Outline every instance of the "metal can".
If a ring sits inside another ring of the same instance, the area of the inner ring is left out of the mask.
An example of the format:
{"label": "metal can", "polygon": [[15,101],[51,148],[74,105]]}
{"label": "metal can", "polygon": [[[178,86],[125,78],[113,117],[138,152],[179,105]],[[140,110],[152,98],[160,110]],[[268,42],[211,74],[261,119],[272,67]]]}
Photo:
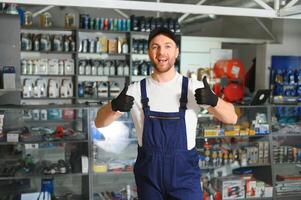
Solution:
{"label": "metal can", "polygon": [[80,25],[82,29],[88,29],[89,27],[89,15],[85,14],[81,14],[80,17]]}
{"label": "metal can", "polygon": [[100,25],[99,23],[100,19],[101,18],[95,18],[94,21],[94,28],[95,30],[99,30],[100,28],[99,24]]}
{"label": "metal can", "polygon": [[103,26],[104,18],[100,18],[99,21],[99,30],[103,30]]}
{"label": "metal can", "polygon": [[109,22],[108,18],[105,18],[103,22],[103,30],[108,30],[109,26]]}
{"label": "metal can", "polygon": [[131,19],[127,19],[126,24],[126,31],[131,31]]}
{"label": "metal can", "polygon": [[123,31],[127,31],[127,26],[126,28],[127,21],[126,23],[127,20],[126,19],[122,19],[121,22],[121,30]]}
{"label": "metal can", "polygon": [[115,31],[120,30],[118,27],[118,19],[114,19],[113,22],[113,30]]}
{"label": "metal can", "polygon": [[108,30],[114,30],[114,25],[113,20],[111,17],[108,22]]}
{"label": "metal can", "polygon": [[94,19],[92,18],[90,18],[89,23],[89,29],[94,29]]}

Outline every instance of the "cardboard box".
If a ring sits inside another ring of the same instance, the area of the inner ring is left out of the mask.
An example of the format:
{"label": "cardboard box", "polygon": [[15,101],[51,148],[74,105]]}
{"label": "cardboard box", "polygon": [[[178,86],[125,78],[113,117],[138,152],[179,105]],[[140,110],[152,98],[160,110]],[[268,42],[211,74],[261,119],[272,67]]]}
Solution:
{"label": "cardboard box", "polygon": [[108,51],[108,41],[106,37],[100,37],[98,41],[98,42],[100,46],[100,52],[103,53],[107,53]]}
{"label": "cardboard box", "polygon": [[256,181],[256,193],[255,197],[259,198],[260,197],[264,197],[265,189],[265,183],[261,181]]}
{"label": "cardboard box", "polygon": [[256,197],[256,180],[247,180],[246,183],[246,198]]}
{"label": "cardboard box", "polygon": [[116,54],[118,51],[117,40],[115,39],[109,39],[108,42],[108,53]]}
{"label": "cardboard box", "polygon": [[16,81],[15,83],[16,76],[15,67],[11,66],[4,66],[3,68],[3,72],[2,76],[3,80],[3,89],[15,89],[16,87]]}
{"label": "cardboard box", "polygon": [[222,180],[222,199],[244,199],[245,197],[245,181],[240,179],[235,180],[235,177],[229,177],[226,179]]}
{"label": "cardboard box", "polygon": [[273,197],[273,187],[268,185],[266,185],[265,188],[264,193],[264,197]]}

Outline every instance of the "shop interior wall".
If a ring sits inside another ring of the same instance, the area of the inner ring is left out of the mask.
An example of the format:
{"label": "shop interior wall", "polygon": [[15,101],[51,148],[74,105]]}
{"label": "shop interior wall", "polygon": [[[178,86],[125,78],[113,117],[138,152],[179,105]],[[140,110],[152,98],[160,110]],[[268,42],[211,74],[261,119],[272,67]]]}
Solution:
{"label": "shop interior wall", "polygon": [[256,56],[256,44],[241,44],[227,43],[223,43],[222,45],[222,49],[232,49],[233,51],[233,58],[235,59],[239,59],[244,65],[245,71],[247,72],[250,68],[253,62],[252,61]]}
{"label": "shop interior wall", "polygon": [[294,20],[290,19],[290,20],[276,20],[274,26],[276,30],[275,32],[277,37],[278,42],[274,44],[268,44],[258,45],[256,51],[257,62],[256,65],[259,66],[266,66],[257,68],[256,73],[256,77],[261,77],[257,79],[256,84],[256,88],[269,88],[269,79],[270,73],[269,68],[271,65],[271,56],[276,55],[299,56],[301,56],[301,31],[300,20]]}
{"label": "shop interior wall", "polygon": [[[20,45],[19,41],[20,35],[19,36],[20,30],[19,21],[17,16],[0,15],[0,27],[1,31],[0,36],[0,70],[1,72],[4,66],[14,66],[16,71],[16,78],[15,82],[16,88],[20,88]],[[19,104],[21,97],[19,92],[10,92],[0,96],[0,104]]]}

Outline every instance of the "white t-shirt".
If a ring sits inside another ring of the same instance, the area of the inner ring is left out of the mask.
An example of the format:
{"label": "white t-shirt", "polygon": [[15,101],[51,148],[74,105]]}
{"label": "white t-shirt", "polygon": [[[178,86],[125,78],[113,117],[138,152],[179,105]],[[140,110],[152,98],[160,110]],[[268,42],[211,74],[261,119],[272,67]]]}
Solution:
{"label": "white t-shirt", "polygon": [[[148,105],[149,105],[151,111],[168,112],[178,112],[180,104],[179,102],[181,94],[182,88],[182,80],[183,76],[178,73],[176,73],[175,77],[171,80],[167,82],[160,83],[155,80],[150,76],[146,78],[146,88],[147,96],[149,99]],[[187,108],[185,116],[186,127],[187,137],[187,146],[188,150],[189,150],[195,147],[196,128],[197,126],[198,118],[197,116],[200,110],[200,105],[197,104],[195,99],[194,92],[197,88],[203,88],[203,82],[192,79],[189,79],[188,84],[188,97]],[[139,146],[142,146],[142,139],[143,129],[144,115],[141,102],[141,97],[140,82],[135,82],[129,86],[128,90],[127,95],[133,96],[135,100],[131,113],[132,117],[136,130],[138,141]]]}

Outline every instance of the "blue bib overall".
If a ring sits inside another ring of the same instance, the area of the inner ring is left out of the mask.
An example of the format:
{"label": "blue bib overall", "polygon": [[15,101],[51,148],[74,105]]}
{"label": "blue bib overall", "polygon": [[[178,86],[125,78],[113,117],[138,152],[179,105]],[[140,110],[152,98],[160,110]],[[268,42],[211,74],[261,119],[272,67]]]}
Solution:
{"label": "blue bib overall", "polygon": [[134,167],[135,179],[136,180],[138,196],[139,200],[202,200],[202,194],[200,186],[200,170],[198,164],[198,155],[195,149],[187,150],[187,141],[185,119],[185,114],[187,101],[188,81],[187,77],[183,77],[181,94],[179,112],[159,112],[151,111],[148,102],[149,100],[146,93],[146,80],[144,79],[140,82],[141,90],[141,98],[144,114],[144,124],[142,142],[142,147],[138,147],[138,153],[137,160]]}

